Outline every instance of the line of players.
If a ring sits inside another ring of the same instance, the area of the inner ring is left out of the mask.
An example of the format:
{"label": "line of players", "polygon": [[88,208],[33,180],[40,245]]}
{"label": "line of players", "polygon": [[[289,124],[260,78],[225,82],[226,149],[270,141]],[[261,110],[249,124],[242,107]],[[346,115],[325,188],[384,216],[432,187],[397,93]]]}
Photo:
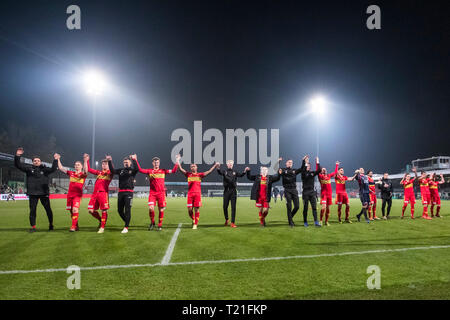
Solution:
{"label": "line of players", "polygon": [[[119,175],[118,211],[125,224],[122,233],[127,233],[130,221],[135,177],[138,171],[149,176],[150,188],[148,203],[150,220],[149,230],[156,229],[155,218],[155,208],[157,204],[159,216],[157,230],[161,230],[166,206],[165,175],[175,173],[179,169],[187,178],[188,185],[187,206],[193,229],[197,229],[200,214],[201,200],[201,181],[215,169],[223,178],[224,188],[223,207],[226,227],[230,223],[228,219],[228,207],[231,202],[232,212],[231,227],[235,228],[236,204],[236,179],[245,175],[250,181],[254,181],[250,198],[256,201],[261,226],[265,226],[270,204],[273,183],[282,179],[286,201],[288,222],[290,226],[294,226],[293,218],[299,208],[299,199],[296,187],[296,175],[301,174],[303,184],[304,226],[308,227],[307,216],[309,202],[312,206],[315,226],[329,225],[330,207],[333,203],[332,197],[331,178],[336,180],[336,203],[338,207],[338,220],[342,223],[342,206],[345,205],[345,222],[352,223],[349,217],[349,199],[345,186],[346,182],[354,180],[358,181],[362,206],[361,212],[357,215],[358,221],[363,213],[367,222],[380,219],[376,216],[376,185],[390,193],[390,199],[383,200],[392,200],[392,185],[386,173],[382,179],[375,182],[370,169],[365,176],[363,168],[358,169],[352,177],[345,176],[343,168],[336,162],[335,170],[329,174],[316,157],[316,170],[312,171],[308,156],[303,157],[300,169],[293,169],[293,159],[288,159],[284,168],[279,167],[282,158],[277,162],[275,175],[268,175],[268,167],[261,167],[259,174],[252,175],[249,166],[242,172],[234,171],[232,160],[227,161],[227,170],[220,170],[220,163],[215,163],[207,172],[199,172],[196,164],[190,164],[190,172],[183,169],[180,161],[181,157],[177,154],[175,166],[171,169],[160,169],[160,160],[157,156],[152,159],[153,169],[142,169],[135,154],[123,159],[123,168],[114,169],[110,155],[101,162],[102,170],[96,170],[90,167],[88,154],[84,154],[83,163],[76,161],[74,165],[75,171],[67,170],[62,164],[60,155],[55,153],[54,158],[60,171],[66,173],[70,178],[66,209],[71,213],[72,221],[70,232],[78,231],[78,221],[84,183],[89,172],[97,177],[88,206],[89,213],[99,221],[98,233],[103,233],[108,219],[109,201],[108,192],[110,183],[114,175]],[[411,208],[411,218],[414,218],[414,210],[415,198],[413,184],[417,179],[421,189],[423,209],[422,218],[431,219],[428,213],[428,207],[431,203],[431,217],[436,204],[436,217],[440,217],[440,201],[438,185],[444,183],[443,176],[439,181],[434,173],[430,175],[423,171],[419,178],[414,167],[414,179],[408,172],[401,181],[405,191],[402,219],[408,203]],[[321,187],[321,201],[320,222],[317,217],[314,184],[314,176],[318,176]],[[388,201],[388,213],[385,217],[383,207],[383,218],[387,219],[391,205]],[[35,231],[35,217],[32,223],[30,211],[30,223]],[[20,147],[15,155],[19,156],[24,152]],[[17,160],[17,168],[24,169]]]}

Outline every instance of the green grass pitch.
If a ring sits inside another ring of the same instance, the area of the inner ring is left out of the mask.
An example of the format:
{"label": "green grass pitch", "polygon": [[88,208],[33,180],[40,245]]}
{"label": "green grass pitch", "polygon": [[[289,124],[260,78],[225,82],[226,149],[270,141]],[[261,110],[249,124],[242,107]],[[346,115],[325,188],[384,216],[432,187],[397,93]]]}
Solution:
{"label": "green grass pitch", "polygon": [[[79,232],[69,233],[70,216],[65,212],[65,200],[52,200],[56,230],[48,232],[45,212],[39,204],[37,224],[38,233],[28,234],[28,201],[0,202],[0,271],[66,268],[70,265],[85,267],[112,265],[151,264],[160,263],[179,224],[183,223],[170,262],[209,261],[272,257],[283,257],[450,245],[450,202],[443,201],[442,218],[429,221],[420,219],[422,205],[416,204],[416,220],[407,219],[400,220],[401,200],[394,201],[391,220],[370,223],[356,223],[355,215],[361,208],[358,200],[351,200],[351,216],[354,224],[337,224],[337,206],[332,207],[329,227],[316,228],[312,226],[304,229],[300,211],[295,217],[296,227],[292,229],[287,226],[285,202],[272,203],[266,228],[260,228],[255,203],[246,198],[238,198],[237,228],[223,227],[222,198],[204,198],[198,230],[193,230],[186,209],[186,199],[168,199],[163,231],[147,231],[149,220],[146,199],[135,199],[129,234],[120,234],[123,224],[116,210],[116,199],[111,199],[111,208],[105,234],[96,234],[98,224],[87,212],[87,199],[83,199]],[[412,250],[261,261],[244,261],[208,264],[192,264],[93,270],[81,270],[81,290],[67,290],[66,281],[70,275],[63,271],[54,272],[19,274],[0,274],[0,299],[265,299],[450,299],[450,247],[421,250]],[[381,290],[367,290],[367,268],[372,264],[381,268]]]}

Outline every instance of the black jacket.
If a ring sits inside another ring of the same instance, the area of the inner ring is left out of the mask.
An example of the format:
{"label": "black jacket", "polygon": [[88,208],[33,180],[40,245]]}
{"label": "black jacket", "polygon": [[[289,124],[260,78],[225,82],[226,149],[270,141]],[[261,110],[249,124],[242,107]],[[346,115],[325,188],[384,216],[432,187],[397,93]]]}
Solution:
{"label": "black jacket", "polygon": [[112,174],[118,174],[119,176],[119,191],[122,190],[133,190],[134,188],[134,181],[135,177],[138,172],[138,168],[136,163],[133,159],[132,164],[133,165],[129,168],[122,168],[114,169],[113,166],[112,161],[108,161],[109,169],[110,170]]}
{"label": "black jacket", "polygon": [[302,191],[303,195],[315,194],[314,184],[315,182],[315,177],[319,174],[321,169],[320,164],[317,164],[316,170],[314,171],[311,170],[309,171],[306,170],[306,166],[305,159],[304,161],[303,159],[301,169],[300,167],[302,182]]}
{"label": "black jacket", "polygon": [[[381,198],[384,199],[391,199],[393,194],[393,186],[392,182],[388,179],[384,179],[384,177],[381,181],[382,183],[377,185],[381,192]],[[389,187],[385,187],[385,184],[389,185],[387,186]]]}
{"label": "black jacket", "polygon": [[[248,172],[247,170],[247,178],[252,181],[254,181],[251,192],[251,196],[250,199],[253,200],[258,200],[258,198],[260,187],[261,176],[260,174],[256,175],[251,175],[249,170]],[[272,190],[272,184],[280,180],[280,176],[277,172],[275,175],[267,175],[267,189],[266,196],[267,202],[270,202],[271,198]]]}
{"label": "black jacket", "polygon": [[35,166],[28,167],[21,163],[21,157],[16,155],[14,159],[14,163],[16,168],[22,171],[26,174],[26,186],[27,190],[26,194],[30,196],[42,196],[49,195],[49,175],[57,170],[57,160],[54,160],[51,169],[41,164],[39,167]]}
{"label": "black jacket", "polygon": [[223,176],[223,185],[225,189],[236,189],[237,185],[237,178],[239,177],[243,177],[245,174],[245,172],[240,173],[236,171],[233,169],[229,169],[223,170],[218,168],[217,171],[219,175]]}
{"label": "black jacket", "polygon": [[[282,178],[282,184],[285,190],[286,189],[296,189],[297,187],[296,182],[296,177],[300,172],[301,174],[301,168],[296,169],[290,168],[281,168],[282,170],[281,176]],[[276,170],[278,166],[279,167],[279,163],[277,167],[276,165],[275,168]]]}

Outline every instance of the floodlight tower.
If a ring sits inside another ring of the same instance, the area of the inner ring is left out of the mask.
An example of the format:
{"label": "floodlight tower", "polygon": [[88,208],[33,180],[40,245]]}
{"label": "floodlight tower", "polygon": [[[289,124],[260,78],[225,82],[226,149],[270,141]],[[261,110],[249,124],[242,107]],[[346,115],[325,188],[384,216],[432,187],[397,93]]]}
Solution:
{"label": "floodlight tower", "polygon": [[92,97],[93,121],[92,149],[91,159],[94,166],[95,162],[95,138],[96,116],[96,109],[97,101],[98,97],[102,94],[104,90],[106,85],[106,81],[101,73],[95,70],[89,70],[84,75],[84,81],[86,92],[88,95]]}

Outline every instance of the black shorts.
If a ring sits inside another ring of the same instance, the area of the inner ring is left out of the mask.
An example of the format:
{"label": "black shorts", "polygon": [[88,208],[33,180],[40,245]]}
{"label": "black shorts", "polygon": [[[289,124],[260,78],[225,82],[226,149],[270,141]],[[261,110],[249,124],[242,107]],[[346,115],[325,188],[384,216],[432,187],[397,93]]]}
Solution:
{"label": "black shorts", "polygon": [[360,199],[362,204],[365,205],[369,204],[370,202],[370,197],[368,193],[362,193],[364,194],[360,194]]}

